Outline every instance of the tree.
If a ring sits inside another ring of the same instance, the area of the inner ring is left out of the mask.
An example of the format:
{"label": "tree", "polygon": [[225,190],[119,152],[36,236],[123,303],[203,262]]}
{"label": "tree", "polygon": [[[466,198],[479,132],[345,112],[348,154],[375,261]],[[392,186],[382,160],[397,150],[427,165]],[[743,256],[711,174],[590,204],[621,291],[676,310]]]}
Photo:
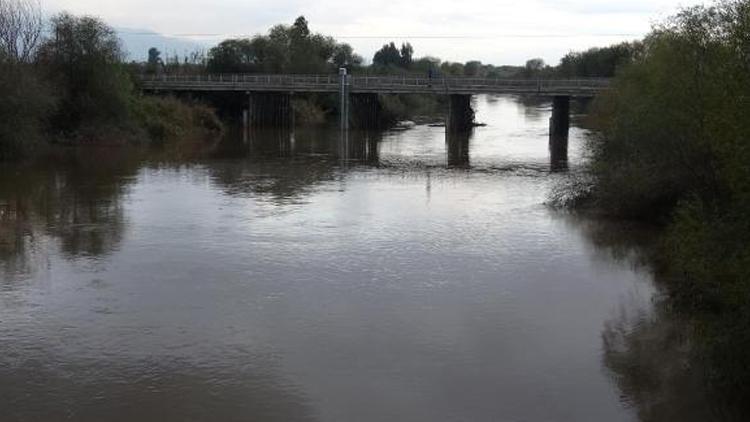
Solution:
{"label": "tree", "polygon": [[464,75],[474,77],[482,76],[483,68],[481,61],[467,61],[464,66]]}
{"label": "tree", "polygon": [[394,42],[390,42],[389,44],[385,44],[381,49],[377,51],[373,57],[373,65],[385,68],[388,67],[400,67],[402,64],[402,58],[400,50],[396,46]]}
{"label": "tree", "polygon": [[402,44],[400,51],[400,57],[401,55],[400,64],[401,67],[407,69],[412,65],[413,60],[413,56],[414,50],[410,43],[407,42]]}
{"label": "tree", "polygon": [[414,60],[412,64],[411,69],[413,72],[422,74],[427,75],[431,70],[434,71],[439,68],[441,63],[440,59],[434,57],[426,56]]}
{"label": "tree", "polygon": [[160,69],[160,67],[164,64],[160,56],[161,52],[155,47],[151,47],[148,51],[148,58],[146,68],[147,73],[157,73]]}
{"label": "tree", "polygon": [[[696,6],[685,9],[664,24],[658,25],[644,41],[642,53],[637,45],[631,62],[618,68],[613,64],[620,48],[587,52],[571,61],[575,69],[617,71],[611,89],[595,101],[594,114],[598,134],[591,146],[591,172],[594,181],[589,196],[602,211],[614,215],[668,223],[665,235],[659,242],[659,272],[665,275],[669,313],[688,316],[689,331],[698,334],[690,339],[690,353],[698,356],[701,369],[693,374],[707,374],[708,396],[739,407],[737,412],[716,412],[724,420],[743,420],[742,415],[750,414],[750,353],[750,226],[746,217],[750,214],[750,119],[746,116],[750,102],[750,0],[719,1],[714,7]],[[651,345],[639,345],[640,350],[653,349]]]}
{"label": "tree", "polygon": [[290,49],[290,34],[289,27],[284,25],[276,25],[270,29],[266,39],[266,60],[264,68],[267,72],[282,73],[288,73],[291,54]]}
{"label": "tree", "polygon": [[334,52],[332,57],[332,61],[335,67],[338,68],[346,67],[347,69],[351,70],[352,67],[357,67],[361,65],[363,60],[361,56],[354,54],[353,49],[349,44],[343,43],[335,46]]}
{"label": "tree", "polygon": [[251,39],[243,39],[225,40],[209,51],[208,69],[212,72],[231,72],[306,73],[327,73],[341,66],[351,68],[361,65],[363,59],[354,53],[351,45],[338,43],[332,37],[311,32],[306,19],[300,15],[292,25],[277,25],[271,28],[267,35],[257,35]]}
{"label": "tree", "polygon": [[304,16],[299,16],[295,21],[291,29],[291,34],[292,40],[297,39],[304,39],[309,38],[311,34],[309,28],[308,22]]}
{"label": "tree", "polygon": [[258,45],[247,39],[232,39],[223,41],[217,46],[209,50],[208,68],[210,72],[223,73],[246,73],[258,71],[259,58],[256,50]]}
{"label": "tree", "polygon": [[25,155],[37,144],[41,143],[46,127],[47,116],[55,107],[55,98],[48,85],[40,78],[31,65],[6,62],[0,62],[0,162],[17,159]]}
{"label": "tree", "polygon": [[148,50],[148,64],[153,65],[157,65],[161,63],[162,61],[160,57],[161,53],[157,48],[153,47]]}
{"label": "tree", "polygon": [[133,86],[121,63],[123,55],[119,40],[113,29],[98,19],[91,17],[78,17],[65,13],[52,17],[51,28],[54,36],[41,45],[39,53],[39,61],[59,88],[61,96],[61,102],[54,124],[65,131],[74,131],[85,121],[92,124],[109,122],[118,124],[127,120],[133,97]]}
{"label": "tree", "polygon": [[43,28],[42,12],[39,3],[34,0],[0,0],[0,57],[15,62],[21,62],[25,63],[30,61],[40,42]]}
{"label": "tree", "polygon": [[545,68],[545,63],[543,59],[539,58],[534,58],[529,60],[528,60],[525,65],[526,70],[531,73],[536,73],[540,71]]}
{"label": "tree", "polygon": [[571,52],[562,58],[560,63],[557,69],[560,74],[567,77],[614,77],[619,68],[631,62],[641,54],[643,50],[643,44],[639,42],[626,43],[628,42],[601,48],[592,48],[583,52]]}
{"label": "tree", "polygon": [[449,62],[445,62],[441,64],[440,70],[444,75],[453,76],[464,76],[464,65],[461,63]]}

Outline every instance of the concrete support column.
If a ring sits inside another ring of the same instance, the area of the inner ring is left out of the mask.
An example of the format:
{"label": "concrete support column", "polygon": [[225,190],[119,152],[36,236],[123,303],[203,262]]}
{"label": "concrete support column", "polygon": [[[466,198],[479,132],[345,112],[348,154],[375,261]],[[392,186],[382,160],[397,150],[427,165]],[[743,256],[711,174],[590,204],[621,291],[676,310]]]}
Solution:
{"label": "concrete support column", "polygon": [[381,125],[381,118],[382,106],[379,100],[378,94],[374,93],[362,93],[358,94],[349,94],[349,100],[350,104],[349,109],[349,124],[352,129],[371,130],[380,129]]}
{"label": "concrete support column", "polygon": [[340,126],[341,131],[345,131],[349,129],[349,91],[349,81],[347,73],[347,69],[343,67],[339,69],[339,104]]}
{"label": "concrete support column", "polygon": [[293,112],[291,104],[291,94],[282,92],[253,92],[248,96],[249,100],[249,125],[254,128],[291,128],[293,121]]}
{"label": "concrete support column", "polygon": [[549,145],[551,160],[553,168],[565,168],[561,164],[567,162],[568,144],[570,121],[570,96],[555,96],[553,99],[552,117],[550,119],[550,124]]}
{"label": "concrete support column", "polygon": [[451,131],[450,130],[446,131],[446,143],[447,163],[449,167],[462,167],[466,168],[470,166],[470,139],[473,131],[471,130],[461,132]]}
{"label": "concrete support column", "polygon": [[250,129],[249,122],[249,110],[245,109],[243,109],[242,114],[242,124],[243,144],[247,144],[249,140]]}
{"label": "concrete support column", "polygon": [[471,106],[471,95],[453,94],[449,96],[448,115],[446,121],[446,130],[450,132],[466,132],[472,129],[474,125],[475,114]]}

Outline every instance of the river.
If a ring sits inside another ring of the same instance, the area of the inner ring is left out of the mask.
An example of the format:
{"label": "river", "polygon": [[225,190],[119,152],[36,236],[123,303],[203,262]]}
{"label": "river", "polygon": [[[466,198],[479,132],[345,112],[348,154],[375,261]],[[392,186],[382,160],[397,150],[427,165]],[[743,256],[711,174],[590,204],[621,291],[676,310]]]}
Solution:
{"label": "river", "polygon": [[[73,150],[40,165],[0,168],[0,405],[2,420],[147,421],[386,421],[632,421],[646,418],[636,389],[617,371],[617,343],[654,318],[653,302],[658,290],[648,269],[602,243],[596,223],[545,207],[550,190],[566,176],[566,166],[551,165],[546,141],[551,104],[508,97],[479,96],[476,100],[477,120],[488,124],[447,147],[443,128],[423,126],[375,135],[350,134],[344,159],[338,134],[317,129],[258,135],[228,153],[210,158],[162,159],[112,148]],[[587,131],[572,127],[567,172],[580,170]]]}

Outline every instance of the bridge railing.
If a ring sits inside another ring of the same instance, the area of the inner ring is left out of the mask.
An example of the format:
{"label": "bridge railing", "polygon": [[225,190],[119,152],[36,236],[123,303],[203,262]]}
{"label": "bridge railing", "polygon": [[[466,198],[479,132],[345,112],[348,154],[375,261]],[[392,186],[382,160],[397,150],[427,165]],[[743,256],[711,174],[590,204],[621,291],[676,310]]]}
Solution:
{"label": "bridge railing", "polygon": [[513,88],[513,87],[529,89],[537,88],[541,89],[560,88],[586,88],[599,89],[609,87],[609,79],[512,79],[490,78],[470,78],[460,77],[438,78],[404,77],[394,76],[372,77],[352,76],[349,80],[349,85],[362,88],[373,87],[443,87],[456,89],[467,88],[485,88],[498,87]]}
{"label": "bridge railing", "polygon": [[[395,89],[438,90],[443,88],[447,91],[460,90],[489,90],[498,89],[526,91],[573,90],[600,90],[609,86],[609,80],[600,78],[558,79],[514,79],[458,77],[442,77],[430,78],[410,76],[371,76],[349,75],[346,82],[349,87],[356,89]],[[271,87],[317,87],[331,89],[338,87],[340,83],[340,76],[331,74],[323,75],[217,74],[189,75],[167,74],[159,75],[141,75],[141,81],[157,85],[161,83],[168,84],[203,85],[241,84],[250,86]]]}
{"label": "bridge railing", "polygon": [[208,83],[239,83],[262,84],[281,84],[285,85],[294,84],[339,84],[339,77],[336,75],[308,75],[254,74],[208,74],[194,75],[172,74],[162,74],[160,75],[152,74],[150,75],[140,75],[140,80],[146,82],[185,82]]}

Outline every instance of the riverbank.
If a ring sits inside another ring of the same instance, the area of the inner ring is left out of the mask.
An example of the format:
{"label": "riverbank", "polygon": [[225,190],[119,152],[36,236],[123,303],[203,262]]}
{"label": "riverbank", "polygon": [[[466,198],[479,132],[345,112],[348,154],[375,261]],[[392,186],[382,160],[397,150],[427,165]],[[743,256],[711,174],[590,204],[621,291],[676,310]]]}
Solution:
{"label": "riverbank", "polygon": [[727,404],[746,415],[750,407],[745,399],[750,393],[750,295],[750,229],[746,217],[750,212],[750,174],[748,170],[750,127],[746,114],[750,89],[750,78],[745,70],[748,47],[746,22],[750,21],[750,1],[731,1],[712,6],[686,9],[654,29],[644,42],[647,53],[619,72],[610,92],[595,101],[591,120],[598,133],[588,144],[590,163],[587,170],[573,179],[556,199],[564,205],[614,218],[645,221],[660,226],[659,247],[653,252],[652,259],[669,292],[669,308],[689,321],[694,340],[693,359],[705,367],[704,380],[711,387],[716,400]]}
{"label": "riverbank", "polygon": [[43,41],[32,57],[15,57],[0,54],[0,97],[4,98],[0,106],[0,162],[25,159],[44,152],[49,145],[112,145],[135,144],[164,145],[189,139],[193,141],[198,138],[215,139],[224,131],[222,125],[211,108],[192,102],[183,102],[174,98],[143,97],[135,86],[133,77],[122,61],[123,54],[114,30],[95,18],[61,14],[52,19],[51,24],[55,33],[64,35]]}

